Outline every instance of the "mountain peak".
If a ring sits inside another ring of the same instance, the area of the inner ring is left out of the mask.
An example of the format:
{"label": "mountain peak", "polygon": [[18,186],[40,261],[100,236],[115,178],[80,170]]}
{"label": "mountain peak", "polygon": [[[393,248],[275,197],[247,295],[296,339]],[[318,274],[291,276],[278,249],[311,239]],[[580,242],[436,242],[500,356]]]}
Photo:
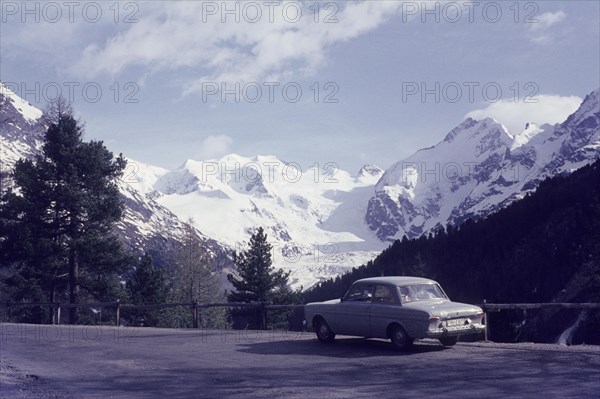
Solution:
{"label": "mountain peak", "polygon": [[384,172],[381,168],[373,164],[368,163],[364,165],[359,171],[355,179],[356,182],[360,182],[368,184],[376,184],[382,176]]}
{"label": "mountain peak", "polygon": [[600,113],[600,88],[587,95],[576,112],[570,116],[565,123],[571,125],[576,125],[578,124],[590,116],[592,116]]}
{"label": "mountain peak", "polygon": [[458,225],[466,220],[486,216],[510,203],[536,188],[538,183],[546,177],[559,173],[572,171],[596,159],[600,153],[600,90],[596,90],[587,96],[577,111],[564,122],[556,125],[527,123],[524,130],[513,137],[502,124],[491,118],[477,120],[469,117],[447,134],[444,140],[436,145],[419,151],[387,169],[375,188],[375,195],[370,198],[365,218],[371,230],[382,240],[392,240],[404,236],[417,237],[424,233],[448,224]]}
{"label": "mountain peak", "polygon": [[245,157],[240,155],[236,153],[231,153],[223,156],[218,160],[221,163],[230,164],[234,164],[239,163],[244,164],[253,161],[253,159],[251,158]]}
{"label": "mountain peak", "polygon": [[366,164],[359,170],[358,175],[358,177],[367,176],[380,176],[383,172],[383,170],[379,167],[373,164],[368,163],[370,164]]}
{"label": "mountain peak", "polygon": [[478,120],[469,117],[447,134],[443,141],[448,143],[452,142],[460,136],[466,135],[470,138],[475,137],[487,132],[492,131],[496,132],[500,131],[504,133],[512,139],[512,135],[508,131],[505,126],[494,119],[489,117]]}
{"label": "mountain peak", "polygon": [[208,160],[196,161],[194,162],[203,163],[210,163],[208,162],[216,163],[222,165],[227,165],[233,167],[236,165],[243,167],[244,165],[253,164],[267,164],[267,165],[275,163],[282,164],[286,164],[274,155],[258,155],[251,157],[247,157],[240,155],[236,153],[231,153],[225,155],[218,159],[212,159]]}

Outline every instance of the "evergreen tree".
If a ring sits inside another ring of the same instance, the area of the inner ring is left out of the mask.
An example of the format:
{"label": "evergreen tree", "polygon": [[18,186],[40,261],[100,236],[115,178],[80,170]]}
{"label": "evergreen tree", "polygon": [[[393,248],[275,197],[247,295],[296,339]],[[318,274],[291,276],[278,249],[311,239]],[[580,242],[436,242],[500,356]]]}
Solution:
{"label": "evergreen tree", "polygon": [[[146,254],[141,257],[137,266],[126,284],[132,303],[137,305],[152,304],[160,304],[166,302],[168,291],[167,280],[163,269],[155,268],[149,255]],[[135,320],[135,324],[142,324],[146,326],[156,326],[159,321],[159,316],[160,312],[156,310],[143,310],[134,312],[133,316]]]}
{"label": "evergreen tree", "polygon": [[[289,272],[285,272],[272,266],[272,247],[267,241],[267,236],[261,226],[251,237],[247,250],[232,254],[238,276],[228,274],[228,279],[236,290],[229,293],[228,298],[229,302],[240,302],[244,303],[255,302],[271,302],[275,304],[292,303],[296,293],[292,292],[288,285]],[[250,317],[249,326],[255,328],[262,325],[259,313]]]}
{"label": "evergreen tree", "polygon": [[[32,160],[18,160],[13,171],[14,189],[9,190],[2,198],[0,205],[0,250],[5,284],[20,295],[13,299],[53,301],[61,299],[68,295],[69,303],[78,303],[80,299],[80,289],[96,300],[107,300],[114,294],[116,278],[130,260],[123,252],[119,241],[112,231],[116,222],[120,220],[122,213],[120,195],[116,182],[121,175],[127,163],[121,155],[116,160],[101,142],[84,142],[82,138],[83,130],[80,123],[70,113],[58,112],[47,130],[41,153]],[[76,308],[70,308],[70,323],[76,323],[78,319]]]}

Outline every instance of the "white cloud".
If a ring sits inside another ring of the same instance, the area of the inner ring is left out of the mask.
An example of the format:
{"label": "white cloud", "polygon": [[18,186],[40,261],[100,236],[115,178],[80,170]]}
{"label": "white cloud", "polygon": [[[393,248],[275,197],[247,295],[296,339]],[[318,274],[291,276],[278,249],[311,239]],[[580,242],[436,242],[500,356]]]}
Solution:
{"label": "white cloud", "polygon": [[485,108],[469,112],[466,116],[475,119],[482,119],[490,117],[495,119],[507,127],[510,133],[514,135],[520,133],[525,127],[526,123],[531,122],[536,123],[540,125],[545,123],[552,124],[560,123],[565,121],[569,115],[576,111],[582,102],[582,98],[575,96],[540,95],[535,97],[536,103],[522,102],[524,101],[515,102],[511,100],[503,100],[490,104]]}
{"label": "white cloud", "polygon": [[231,145],[233,141],[232,138],[226,135],[212,135],[207,137],[201,142],[200,146],[200,150],[197,155],[198,160],[208,160],[222,157],[230,152]]}
{"label": "white cloud", "polygon": [[562,11],[558,11],[554,13],[550,12],[544,13],[536,17],[537,22],[532,24],[530,29],[533,31],[543,30],[547,29],[556,24],[562,21],[566,18],[566,14]]}
{"label": "white cloud", "polygon": [[567,14],[562,11],[555,12],[547,12],[535,17],[536,22],[532,23],[529,28],[532,42],[540,44],[548,44],[552,42],[554,37],[550,29],[553,26],[565,20]]}
{"label": "white cloud", "polygon": [[[91,78],[104,74],[116,77],[130,67],[141,66],[155,72],[166,70],[180,70],[188,77],[186,93],[201,91],[202,82],[260,82],[266,80],[288,79],[313,73],[327,61],[327,51],[332,45],[355,38],[377,28],[390,16],[398,12],[402,3],[395,1],[367,1],[327,4],[338,4],[340,9],[321,9],[318,24],[314,20],[314,12],[303,7],[303,17],[297,22],[290,22],[289,16],[294,16],[293,6],[284,14],[283,10],[286,5],[300,3],[284,1],[273,9],[273,20],[267,7],[262,6],[262,16],[257,23],[245,23],[244,16],[251,19],[255,14],[254,10],[239,11],[240,23],[234,21],[235,16],[224,14],[219,10],[215,16],[206,12],[208,7],[245,6],[244,2],[227,3],[223,2],[162,2],[139,16],[139,22],[101,43],[92,44],[86,47],[81,58],[71,70],[78,75]],[[323,19],[331,14],[338,23],[324,23]],[[262,2],[254,2],[260,5],[267,4]],[[223,17],[229,22],[222,23]]]}

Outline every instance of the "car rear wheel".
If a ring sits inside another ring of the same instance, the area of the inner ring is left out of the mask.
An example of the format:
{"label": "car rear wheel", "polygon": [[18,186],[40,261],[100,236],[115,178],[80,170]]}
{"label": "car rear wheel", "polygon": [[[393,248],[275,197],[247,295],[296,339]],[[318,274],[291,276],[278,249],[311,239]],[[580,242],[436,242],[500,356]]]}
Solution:
{"label": "car rear wheel", "polygon": [[439,342],[440,341],[442,345],[447,346],[455,346],[458,341],[458,336],[454,336],[450,337],[445,337],[439,338]]}
{"label": "car rear wheel", "polygon": [[323,343],[330,343],[334,342],[335,335],[325,320],[320,319],[315,322],[315,329],[316,335],[319,341]]}
{"label": "car rear wheel", "polygon": [[395,348],[399,350],[405,350],[409,349],[412,345],[413,341],[408,335],[402,326],[398,326],[394,327],[392,331],[390,339]]}

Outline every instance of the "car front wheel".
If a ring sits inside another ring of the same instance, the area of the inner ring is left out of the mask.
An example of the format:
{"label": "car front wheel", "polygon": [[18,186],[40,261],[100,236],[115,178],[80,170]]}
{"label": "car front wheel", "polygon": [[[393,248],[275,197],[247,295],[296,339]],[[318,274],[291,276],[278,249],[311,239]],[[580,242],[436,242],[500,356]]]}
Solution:
{"label": "car front wheel", "polygon": [[405,350],[409,349],[412,345],[413,341],[408,335],[404,329],[400,326],[396,326],[392,331],[391,337],[391,341],[395,348],[401,350]]}
{"label": "car front wheel", "polygon": [[319,319],[315,324],[315,330],[318,340],[323,343],[330,343],[334,342],[335,335],[325,320]]}
{"label": "car front wheel", "polygon": [[439,339],[442,345],[447,346],[453,346],[457,344],[458,338],[457,336],[452,336],[454,337],[444,337]]}

